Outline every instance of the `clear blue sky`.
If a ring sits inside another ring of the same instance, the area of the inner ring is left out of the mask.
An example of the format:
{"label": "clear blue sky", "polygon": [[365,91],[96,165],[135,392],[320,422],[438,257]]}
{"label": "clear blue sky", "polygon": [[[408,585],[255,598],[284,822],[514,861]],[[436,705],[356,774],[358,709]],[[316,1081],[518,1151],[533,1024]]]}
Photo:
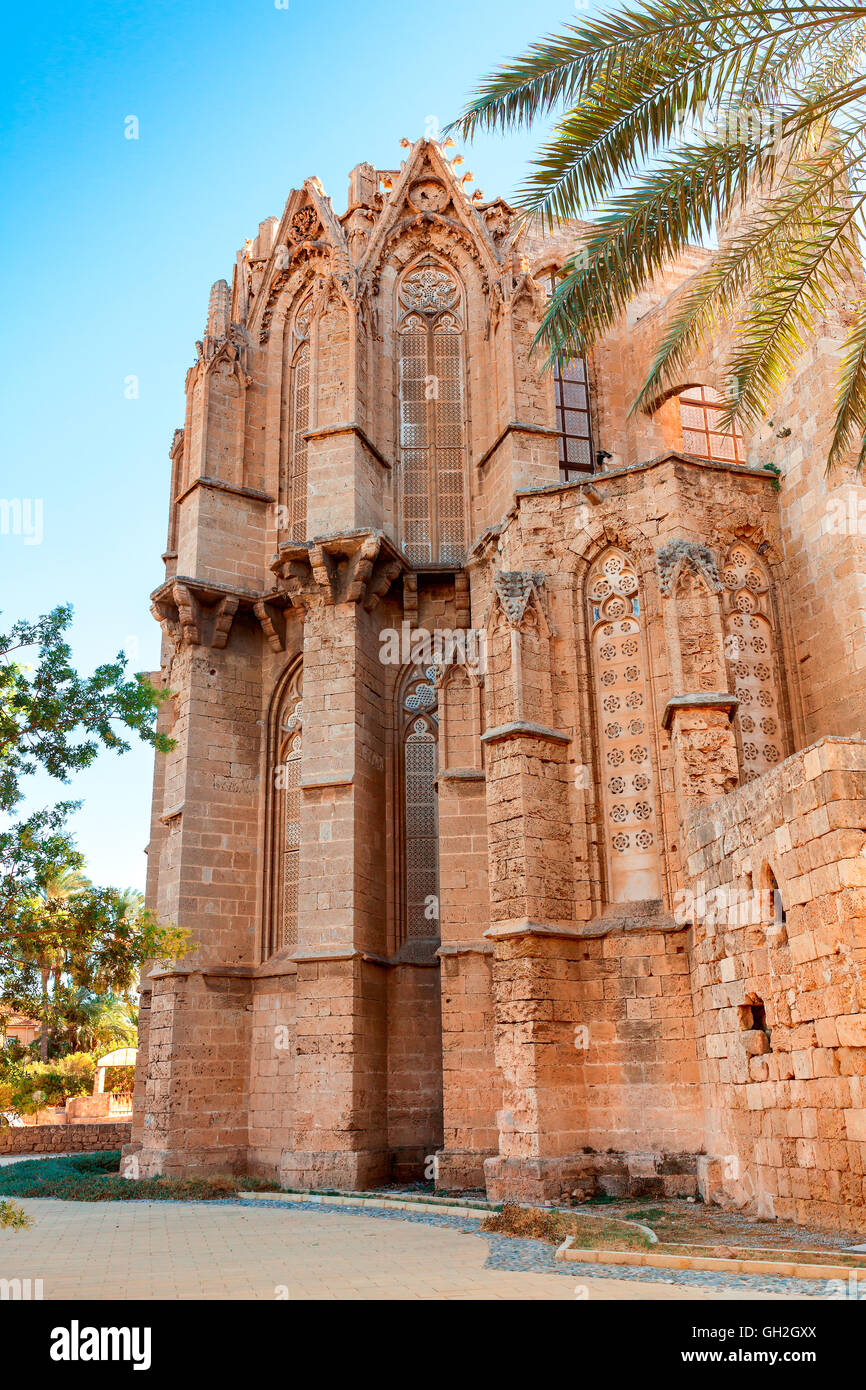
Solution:
{"label": "clear blue sky", "polygon": [[[140,670],[158,663],[158,627],[149,614],[148,595],[162,579],[167,510],[168,444],[183,419],[183,378],[203,329],[210,284],[231,274],[235,252],[265,216],[281,214],[288,192],[310,174],[319,175],[338,212],[345,209],[348,170],[361,160],[398,168],[401,137],[418,138],[431,114],[444,126],[481,75],[576,14],[573,2],[550,0],[388,0],[370,5],[263,0],[48,3],[8,9],[0,63],[3,81],[0,233],[4,270],[4,329],[0,351],[5,452],[0,497],[43,500],[42,544],[26,544],[24,536],[0,535],[0,622],[38,615],[65,601],[76,608],[71,640],[79,667],[88,670],[126,648]],[[143,886],[153,756],[140,745],[122,758],[107,754],[67,789],[45,781],[39,799],[84,798],[74,826],[96,883]],[[496,137],[462,152],[487,196],[512,193],[526,168],[533,140]],[[138,117],[140,139],[123,138],[128,116]],[[125,398],[125,381],[138,377],[138,399]]]}

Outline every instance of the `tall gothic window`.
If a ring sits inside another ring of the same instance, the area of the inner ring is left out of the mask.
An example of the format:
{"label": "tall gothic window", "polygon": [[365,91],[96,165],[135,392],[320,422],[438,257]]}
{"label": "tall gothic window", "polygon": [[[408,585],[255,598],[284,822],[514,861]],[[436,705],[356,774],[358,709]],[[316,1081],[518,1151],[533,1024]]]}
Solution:
{"label": "tall gothic window", "polygon": [[273,809],[272,918],[270,929],[270,943],[271,953],[297,945],[300,865],[300,777],[303,710],[302,695],[302,670],[299,666],[290,679],[281,702],[276,724]]}
{"label": "tall gothic window", "polygon": [[405,854],[404,897],[405,938],[410,939],[439,937],[438,823],[436,793],[438,730],[436,693],[433,668],[417,672],[410,681],[402,700],[403,805]]}
{"label": "tall gothic window", "polygon": [[[573,481],[588,472],[592,472],[594,466],[588,383],[585,358],[573,357],[556,363],[553,373],[560,473],[563,482]],[[555,273],[551,273],[549,281],[549,295],[553,294],[557,282]]]}
{"label": "tall gothic window", "polygon": [[709,386],[691,386],[680,393],[679,400],[684,452],[698,457],[719,461],[742,463],[746,461],[742,435],[737,423],[722,429],[720,422],[722,407],[722,397]]}
{"label": "tall gothic window", "polygon": [[723,569],[726,651],[739,703],[735,718],[741,745],[743,781],[748,781],[768,770],[784,756],[783,729],[780,715],[769,576],[759,556],[746,543],[738,543],[731,549]]}
{"label": "tall gothic window", "polygon": [[292,376],[292,399],[288,497],[290,538],[297,541],[306,539],[307,501],[307,474],[308,442],[305,436],[310,424],[310,384],[309,303],[300,309],[295,320],[293,336],[299,343],[293,359]]}
{"label": "tall gothic window", "polygon": [[465,496],[466,492],[465,385],[459,287],[452,275],[434,261],[414,267],[401,281],[398,294],[398,344],[402,546],[409,560],[419,566],[426,562],[462,565],[466,546]]}
{"label": "tall gothic window", "polygon": [[627,554],[612,547],[601,554],[591,569],[588,588],[595,699],[596,703],[609,896],[610,902],[626,902],[657,898],[661,893],[656,796],[650,742],[652,736],[637,574]]}

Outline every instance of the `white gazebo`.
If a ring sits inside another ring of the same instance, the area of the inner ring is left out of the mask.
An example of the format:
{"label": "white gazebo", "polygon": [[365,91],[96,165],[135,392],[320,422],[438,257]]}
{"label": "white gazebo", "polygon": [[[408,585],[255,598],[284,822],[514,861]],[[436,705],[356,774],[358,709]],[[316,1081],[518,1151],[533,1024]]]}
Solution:
{"label": "white gazebo", "polygon": [[137,1049],[128,1047],[114,1050],[98,1059],[94,1085],[94,1095],[103,1094],[105,1087],[105,1074],[107,1067],[135,1065]]}

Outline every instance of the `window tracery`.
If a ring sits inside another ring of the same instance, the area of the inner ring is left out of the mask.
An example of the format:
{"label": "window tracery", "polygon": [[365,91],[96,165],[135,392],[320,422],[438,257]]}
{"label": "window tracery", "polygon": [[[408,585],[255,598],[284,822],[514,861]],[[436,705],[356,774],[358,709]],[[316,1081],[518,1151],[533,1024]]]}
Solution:
{"label": "window tracery", "polygon": [[765,772],[785,756],[782,723],[780,715],[773,626],[771,616],[769,575],[759,557],[746,543],[737,543],[730,551],[722,572],[726,635],[726,653],[733,676],[733,684],[739,703],[735,717],[741,740],[743,781],[749,781]]}
{"label": "window tracery", "polygon": [[405,901],[404,905],[405,937],[409,939],[439,937],[438,828],[436,780],[438,768],[438,718],[434,667],[429,667],[413,675],[402,699],[404,854]]}
{"label": "window tracery", "polygon": [[638,581],[632,562],[624,552],[611,548],[598,557],[590,573],[588,588],[596,706],[600,743],[599,752],[610,902],[625,902],[660,897],[661,885],[654,772],[650,750],[651,726],[647,691]]}
{"label": "window tracery", "polygon": [[435,263],[418,266],[402,279],[398,293],[398,340],[401,545],[413,564],[436,563],[460,565],[465,555],[465,454],[465,379],[463,357],[463,327],[459,312],[460,290],[453,276]]}
{"label": "window tracery", "polygon": [[306,540],[308,465],[308,444],[306,433],[310,425],[310,352],[309,339],[311,306],[308,301],[298,311],[294,326],[294,338],[300,343],[294,355],[292,374],[292,419],[288,491],[290,534],[292,540]]}
{"label": "window tracery", "polygon": [[300,666],[290,679],[282,700],[276,723],[273,809],[274,823],[273,828],[272,917],[270,935],[271,953],[297,945],[298,931],[301,826],[300,821],[300,778],[304,708],[302,696],[302,671]]}

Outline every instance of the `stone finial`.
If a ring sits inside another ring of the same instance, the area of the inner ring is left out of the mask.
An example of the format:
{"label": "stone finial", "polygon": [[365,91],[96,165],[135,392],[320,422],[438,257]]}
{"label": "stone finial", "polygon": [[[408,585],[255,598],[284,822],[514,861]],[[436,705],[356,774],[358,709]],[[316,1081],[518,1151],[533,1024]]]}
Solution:
{"label": "stone finial", "polygon": [[206,333],[211,338],[223,338],[227,336],[230,322],[230,291],[227,281],[223,279],[213,283],[210,293]]}
{"label": "stone finial", "polygon": [[677,539],[660,548],[656,553],[660,587],[662,594],[667,596],[671,593],[676,576],[683,570],[703,579],[710,591],[717,593],[722,591],[722,585],[714,556],[708,547],[700,543],[683,539]]}
{"label": "stone finial", "polygon": [[363,205],[374,206],[378,182],[376,167],[368,162],[362,162],[354,167],[349,176],[349,183],[348,206]]}

